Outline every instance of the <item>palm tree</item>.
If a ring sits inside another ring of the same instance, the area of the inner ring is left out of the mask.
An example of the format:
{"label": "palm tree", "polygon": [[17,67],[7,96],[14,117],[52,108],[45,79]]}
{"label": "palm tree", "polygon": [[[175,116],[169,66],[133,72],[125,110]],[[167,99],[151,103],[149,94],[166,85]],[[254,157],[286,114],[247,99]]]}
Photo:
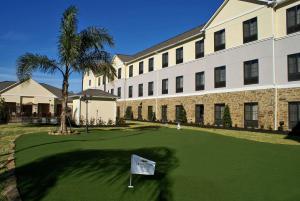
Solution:
{"label": "palm tree", "polygon": [[60,134],[67,134],[66,117],[68,109],[67,107],[68,97],[69,78],[72,73],[82,73],[91,70],[95,73],[100,73],[102,67],[111,66],[111,57],[109,53],[105,51],[104,46],[114,46],[113,38],[108,33],[106,29],[95,27],[89,27],[79,32],[77,30],[77,7],[71,6],[66,9],[61,20],[59,40],[58,43],[58,49],[59,57],[58,61],[50,59],[46,56],[37,54],[27,53],[19,57],[17,61],[17,75],[20,81],[29,79],[34,71],[41,71],[47,73],[55,73],[57,72],[61,74],[63,79],[62,86],[62,108],[60,130]]}
{"label": "palm tree", "polygon": [[116,69],[109,63],[107,63],[103,65],[102,66],[100,70],[100,76],[101,74],[103,78],[104,88],[105,93],[106,91],[106,80],[108,80],[108,82],[113,81],[116,76],[117,76],[116,73]]}

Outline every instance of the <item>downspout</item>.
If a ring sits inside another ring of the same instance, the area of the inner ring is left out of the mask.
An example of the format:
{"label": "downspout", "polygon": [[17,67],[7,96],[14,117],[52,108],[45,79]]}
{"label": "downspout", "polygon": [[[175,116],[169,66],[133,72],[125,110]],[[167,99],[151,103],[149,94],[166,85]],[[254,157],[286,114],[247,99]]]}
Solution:
{"label": "downspout", "polygon": [[273,69],[273,82],[275,93],[274,102],[275,106],[274,111],[274,130],[278,130],[277,122],[278,116],[277,118],[278,112],[278,91],[276,83],[276,66],[275,49],[275,17],[274,12],[275,8],[273,6],[272,8],[272,34],[273,36],[272,45]]}

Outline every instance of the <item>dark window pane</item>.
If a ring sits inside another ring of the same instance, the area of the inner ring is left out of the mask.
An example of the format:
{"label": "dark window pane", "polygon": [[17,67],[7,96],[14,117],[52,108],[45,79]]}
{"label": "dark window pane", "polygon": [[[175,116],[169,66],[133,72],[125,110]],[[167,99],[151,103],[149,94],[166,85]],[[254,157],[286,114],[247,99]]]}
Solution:
{"label": "dark window pane", "polygon": [[183,76],[178,76],[180,77],[176,77],[176,93],[180,93],[183,92]]}
{"label": "dark window pane", "polygon": [[201,90],[204,90],[205,87],[205,83],[204,72],[198,72],[200,73],[196,73],[195,76],[195,90],[197,91]]}
{"label": "dark window pane", "polygon": [[139,74],[143,74],[144,67],[144,63],[142,62],[140,62],[139,65]]}
{"label": "dark window pane", "polygon": [[143,84],[139,84],[138,87],[138,96],[141,97],[143,96]]}
{"label": "dark window pane", "polygon": [[223,124],[223,113],[224,115],[225,104],[215,104],[215,125],[220,126]]}
{"label": "dark window pane", "polygon": [[204,122],[204,106],[202,105],[196,105],[195,108],[195,123],[199,124],[203,124]]}
{"label": "dark window pane", "polygon": [[161,111],[162,109],[161,114],[162,115],[161,118],[162,122],[164,123],[168,121],[167,114],[167,105],[162,105]]}
{"label": "dark window pane", "polygon": [[150,58],[148,62],[148,70],[149,72],[153,71],[154,67],[154,58]]}
{"label": "dark window pane", "polygon": [[133,65],[129,66],[129,77],[132,77],[133,75]]}
{"label": "dark window pane", "polygon": [[148,96],[152,96],[153,94],[154,88],[153,90],[154,86],[154,83],[153,82],[149,82],[148,85]]}
{"label": "dark window pane", "polygon": [[121,79],[121,68],[119,68],[118,71],[118,79]]}
{"label": "dark window pane", "polygon": [[153,121],[154,119],[153,106],[148,106],[148,121]]}
{"label": "dark window pane", "polygon": [[176,49],[176,64],[182,63],[183,61],[183,47]]}
{"label": "dark window pane", "polygon": [[300,31],[300,5],[298,5],[296,6],[291,8],[287,10],[287,15],[286,13],[287,20],[286,18],[287,26],[287,34],[295,33],[296,32]]}
{"label": "dark window pane", "polygon": [[118,97],[121,98],[121,87],[118,87]]}
{"label": "dark window pane", "polygon": [[288,57],[288,81],[296,81],[300,80],[300,53],[296,54],[290,55]]}
{"label": "dark window pane", "polygon": [[217,32],[215,32],[214,37],[214,43],[215,47],[214,45],[215,51],[217,51],[222,50],[226,48],[225,35],[225,29]]}
{"label": "dark window pane", "polygon": [[163,68],[168,67],[168,53],[164,53],[162,56],[162,66]]}
{"label": "dark window pane", "polygon": [[300,102],[293,102],[289,103],[289,129],[293,129],[297,126],[299,126],[300,122]]}
{"label": "dark window pane", "polygon": [[132,98],[132,93],[133,87],[131,86],[129,86],[128,93],[128,97],[131,98]]}
{"label": "dark window pane", "polygon": [[220,67],[215,68],[215,88],[227,87],[226,86],[226,67],[224,66]]}
{"label": "dark window pane", "polygon": [[163,79],[162,82],[162,94],[168,94],[168,79]]}
{"label": "dark window pane", "polygon": [[248,61],[244,62],[244,83],[245,85],[252,84],[258,84],[259,80],[259,67],[258,60],[251,60],[253,61]]}
{"label": "dark window pane", "polygon": [[258,103],[245,103],[244,108],[244,124],[245,128],[258,128]]}
{"label": "dark window pane", "polygon": [[204,40],[199,40],[201,41],[197,41],[195,44],[195,56],[196,60],[198,58],[204,57]]}
{"label": "dark window pane", "polygon": [[243,23],[244,42],[245,43],[251,42],[256,40],[258,39],[257,22],[257,18],[253,18],[253,19],[248,20]]}

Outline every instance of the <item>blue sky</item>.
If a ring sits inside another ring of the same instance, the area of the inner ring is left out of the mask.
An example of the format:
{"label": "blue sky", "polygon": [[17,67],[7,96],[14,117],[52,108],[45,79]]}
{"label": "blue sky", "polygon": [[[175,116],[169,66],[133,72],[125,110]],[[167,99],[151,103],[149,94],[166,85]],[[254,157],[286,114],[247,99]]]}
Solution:
{"label": "blue sky", "polygon": [[[51,58],[57,59],[57,42],[60,19],[63,12],[69,5],[75,5],[79,10],[79,31],[90,25],[107,28],[114,39],[116,44],[114,48],[109,50],[112,54],[116,53],[133,54],[144,49],[190,29],[206,22],[224,0],[212,0],[208,1],[194,0],[153,0],[149,1],[141,0],[116,0],[112,1],[94,0],[79,0],[75,1],[67,0],[25,0],[1,0],[0,5],[0,81],[9,80],[17,80],[15,73],[16,65],[16,59],[26,52],[44,54]],[[60,87],[62,82],[59,74],[49,75],[38,72],[33,77],[36,81],[48,83],[55,86]],[[75,73],[70,80],[70,90],[78,92],[81,88],[81,76]]]}

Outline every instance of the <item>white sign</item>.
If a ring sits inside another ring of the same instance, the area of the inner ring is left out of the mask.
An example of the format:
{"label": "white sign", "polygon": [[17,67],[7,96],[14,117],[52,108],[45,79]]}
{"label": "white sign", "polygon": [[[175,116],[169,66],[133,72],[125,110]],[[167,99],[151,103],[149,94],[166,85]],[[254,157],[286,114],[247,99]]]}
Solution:
{"label": "white sign", "polygon": [[147,159],[140,157],[136,155],[132,155],[131,160],[131,174],[148,175],[154,175],[155,169],[155,167],[156,163]]}

